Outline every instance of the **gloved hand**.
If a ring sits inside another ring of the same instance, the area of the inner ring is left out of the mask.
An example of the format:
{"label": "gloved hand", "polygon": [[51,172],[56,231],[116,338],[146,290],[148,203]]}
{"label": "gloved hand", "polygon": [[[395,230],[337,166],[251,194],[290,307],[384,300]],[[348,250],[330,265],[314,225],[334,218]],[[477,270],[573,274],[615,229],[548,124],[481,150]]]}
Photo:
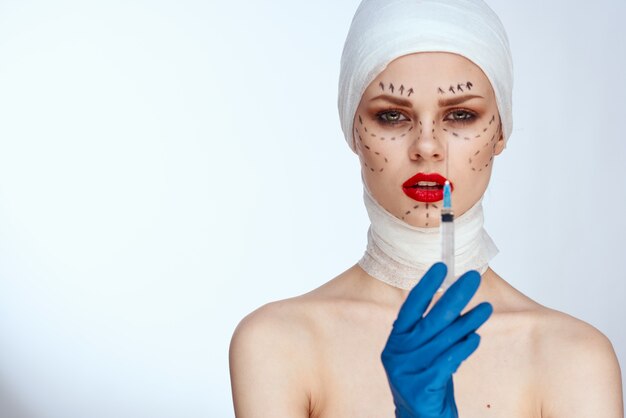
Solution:
{"label": "gloved hand", "polygon": [[454,397],[452,375],[464,360],[470,356],[479,345],[480,337],[474,331],[487,320],[493,311],[491,304],[487,302],[479,304],[460,317],[460,313],[477,291],[481,279],[479,273],[472,270],[465,273],[448,288],[425,317],[424,313],[447,274],[447,269],[444,263],[435,263],[411,291],[401,307],[381,356],[391,389],[396,409],[396,418],[458,418],[458,413]]}

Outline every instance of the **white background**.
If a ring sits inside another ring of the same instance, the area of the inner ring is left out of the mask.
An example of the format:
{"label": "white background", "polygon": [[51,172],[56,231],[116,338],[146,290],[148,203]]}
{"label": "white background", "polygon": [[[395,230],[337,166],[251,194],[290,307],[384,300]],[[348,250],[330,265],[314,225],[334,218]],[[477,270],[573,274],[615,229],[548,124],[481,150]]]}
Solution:
{"label": "white background", "polygon": [[[335,107],[341,48],[358,1],[138,1],[0,0],[0,416],[8,418],[168,418],[233,417],[227,354],[231,333],[243,316],[267,302],[309,292],[354,264],[363,253],[368,223],[362,200],[358,161],[343,140]],[[515,66],[514,131],[507,148],[496,160],[493,179],[485,198],[486,227],[501,251],[491,266],[515,287],[541,303],[590,322],[610,338],[623,366],[626,362],[624,245],[626,202],[626,146],[624,102],[626,95],[626,1],[600,0],[591,4],[566,0],[489,1],[509,32]]]}

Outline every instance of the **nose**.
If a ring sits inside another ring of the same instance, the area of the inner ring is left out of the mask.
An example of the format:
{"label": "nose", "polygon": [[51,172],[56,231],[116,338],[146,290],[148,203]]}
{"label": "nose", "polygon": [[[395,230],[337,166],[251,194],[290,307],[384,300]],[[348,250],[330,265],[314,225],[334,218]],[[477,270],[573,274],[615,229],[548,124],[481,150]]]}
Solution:
{"label": "nose", "polygon": [[427,161],[442,161],[445,157],[445,138],[440,137],[435,121],[433,120],[424,121],[420,120],[415,128],[416,132],[415,134],[411,136],[411,142],[409,148],[409,156],[411,160],[418,161],[422,160]]}

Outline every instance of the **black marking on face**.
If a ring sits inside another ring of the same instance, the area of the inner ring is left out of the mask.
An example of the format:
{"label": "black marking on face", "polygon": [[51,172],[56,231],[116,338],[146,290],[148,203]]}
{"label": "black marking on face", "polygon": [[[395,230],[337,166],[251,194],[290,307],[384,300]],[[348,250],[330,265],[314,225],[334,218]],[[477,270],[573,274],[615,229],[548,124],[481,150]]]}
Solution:
{"label": "black marking on face", "polygon": [[469,80],[466,84],[467,89],[470,90],[472,90],[470,89],[474,86],[473,85]]}
{"label": "black marking on face", "polygon": [[429,212],[426,213],[426,218],[429,218]]}
{"label": "black marking on face", "polygon": [[463,92],[463,90],[460,83],[457,85],[457,90],[459,90],[459,91]]}
{"label": "black marking on face", "polygon": [[381,140],[385,140],[385,138],[383,137],[378,138]]}
{"label": "black marking on face", "polygon": [[413,129],[413,126],[412,126],[407,130],[410,131]]}
{"label": "black marking on face", "polygon": [[469,158],[469,164],[472,164],[472,158]]}
{"label": "black marking on face", "polygon": [[494,160],[493,159],[493,155],[492,155],[489,160],[490,161]]}
{"label": "black marking on face", "polygon": [[416,205],[412,208],[416,209],[420,206],[418,205]]}
{"label": "black marking on face", "polygon": [[457,94],[456,93],[454,89],[454,86],[451,85],[449,88],[449,91],[453,93],[453,94]]}
{"label": "black marking on face", "polygon": [[362,142],[363,141],[361,136],[359,134],[358,136],[360,141]]}
{"label": "black marking on face", "polygon": [[400,218],[403,220],[406,218],[403,216]]}
{"label": "black marking on face", "polygon": [[438,89],[439,94],[444,94],[445,93],[439,86]]}
{"label": "black marking on face", "polygon": [[484,132],[486,132],[488,128],[484,128],[483,131]]}
{"label": "black marking on face", "polygon": [[406,136],[406,133],[402,133],[404,134],[401,134],[401,138],[402,137]]}
{"label": "black marking on face", "polygon": [[406,210],[405,215],[409,215],[411,213],[410,209],[409,211],[407,211]]}
{"label": "black marking on face", "polygon": [[474,137],[477,138],[481,137],[481,134],[479,134]]}
{"label": "black marking on face", "polygon": [[422,120],[418,121],[420,126],[422,126],[422,121],[420,121]]}
{"label": "black marking on face", "polygon": [[363,122],[361,116],[360,115],[358,116],[359,122],[362,126]]}
{"label": "black marking on face", "polygon": [[382,168],[378,171],[381,172],[383,171],[383,168]]}
{"label": "black marking on face", "polygon": [[411,97],[409,96],[414,92],[412,88],[411,87],[408,91],[408,93],[407,97]]}
{"label": "black marking on face", "polygon": [[399,89],[401,95],[403,95],[403,93],[405,89],[403,85],[401,85]]}
{"label": "black marking on face", "polygon": [[384,91],[384,83],[382,82],[379,83],[380,88]]}
{"label": "black marking on face", "polygon": [[485,167],[487,167],[488,166],[488,162],[486,165],[485,163]]}
{"label": "black marking on face", "polygon": [[373,133],[369,134],[373,137],[376,137],[376,134]]}
{"label": "black marking on face", "polygon": [[380,153],[379,152],[375,152],[374,151],[375,155],[380,155]]}
{"label": "black marking on face", "polygon": [[392,137],[391,140],[395,140],[396,138],[397,137]]}
{"label": "black marking on face", "polygon": [[447,132],[449,131],[445,128],[443,128],[444,133],[445,132]]}
{"label": "black marking on face", "polygon": [[472,171],[476,171],[476,169],[472,167]]}
{"label": "black marking on face", "polygon": [[478,155],[480,152],[480,150],[477,150],[474,154],[474,156]]}
{"label": "black marking on face", "polygon": [[364,145],[367,150],[370,150],[370,147],[368,145]]}
{"label": "black marking on face", "polygon": [[470,140],[470,138],[468,137],[464,137],[464,140]]}
{"label": "black marking on face", "polygon": [[490,144],[489,143],[490,142],[485,143],[484,147],[486,147]]}
{"label": "black marking on face", "polygon": [[394,85],[391,83],[390,82],[389,88],[392,93],[394,93],[394,89],[395,89]]}
{"label": "black marking on face", "polygon": [[426,209],[430,208],[429,207],[429,205],[427,202],[426,204]]}
{"label": "black marking on face", "polygon": [[495,115],[492,115],[492,117],[490,121],[489,120],[489,125],[490,125],[494,122],[495,118]]}
{"label": "black marking on face", "polygon": [[365,161],[364,163],[365,167],[368,167],[367,163]]}
{"label": "black marking on face", "polygon": [[374,168],[370,168],[370,169],[373,173],[374,169]]}
{"label": "black marking on face", "polygon": [[460,136],[457,134],[459,133],[454,132],[452,132],[452,135],[456,137]]}
{"label": "black marking on face", "polygon": [[388,163],[388,159],[385,157],[384,159],[385,163]]}
{"label": "black marking on face", "polygon": [[426,221],[425,226],[428,226],[430,224],[427,222]]}
{"label": "black marking on face", "polygon": [[367,134],[368,131],[366,126],[364,126],[364,130]]}
{"label": "black marking on face", "polygon": [[436,209],[438,209],[438,206],[436,204],[432,204],[432,206]]}

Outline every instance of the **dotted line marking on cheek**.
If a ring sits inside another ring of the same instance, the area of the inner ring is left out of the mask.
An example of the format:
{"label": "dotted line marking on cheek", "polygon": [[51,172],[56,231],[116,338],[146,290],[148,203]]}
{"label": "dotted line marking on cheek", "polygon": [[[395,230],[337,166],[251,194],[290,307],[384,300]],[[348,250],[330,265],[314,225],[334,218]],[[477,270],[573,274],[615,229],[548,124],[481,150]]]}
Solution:
{"label": "dotted line marking on cheek", "polygon": [[360,124],[362,125],[363,123],[361,115],[359,115],[358,118]]}
{"label": "dotted line marking on cheek", "polygon": [[474,154],[474,156],[477,156],[480,152],[480,150],[477,150]]}

